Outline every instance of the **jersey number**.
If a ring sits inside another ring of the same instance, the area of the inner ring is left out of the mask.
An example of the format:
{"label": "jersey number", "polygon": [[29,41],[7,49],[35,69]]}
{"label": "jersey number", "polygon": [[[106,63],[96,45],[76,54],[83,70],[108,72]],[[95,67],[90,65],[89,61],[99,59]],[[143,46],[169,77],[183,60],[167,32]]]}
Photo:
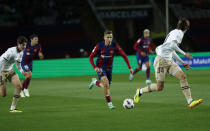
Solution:
{"label": "jersey number", "polygon": [[157,73],[164,73],[164,68],[163,67],[159,67],[157,71]]}

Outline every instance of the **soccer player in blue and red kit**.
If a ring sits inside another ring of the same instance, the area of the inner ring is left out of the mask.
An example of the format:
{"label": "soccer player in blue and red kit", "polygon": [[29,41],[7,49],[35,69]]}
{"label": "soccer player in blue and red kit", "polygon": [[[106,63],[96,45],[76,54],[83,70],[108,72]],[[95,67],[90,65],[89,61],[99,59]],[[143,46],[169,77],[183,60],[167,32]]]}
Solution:
{"label": "soccer player in blue and red kit", "polygon": [[133,80],[134,74],[135,74],[142,69],[142,64],[144,63],[147,69],[146,70],[146,75],[147,79],[146,80],[146,84],[151,84],[150,75],[150,68],[149,53],[154,53],[150,47],[151,41],[150,35],[150,31],[147,29],[146,28],[143,32],[143,36],[137,40],[137,41],[134,46],[134,50],[136,51],[136,54],[138,66],[134,71],[134,72],[130,74],[129,79],[130,81]]}
{"label": "soccer player in blue and red kit", "polygon": [[[112,70],[113,60],[116,53],[119,53],[124,59],[129,69],[130,73],[134,72],[133,71],[131,67],[128,59],[125,53],[118,44],[112,41],[113,39],[113,34],[111,30],[106,30],[104,33],[104,41],[98,43],[93,50],[90,56],[89,55],[89,60],[95,71],[98,75],[99,80],[101,80],[102,81],[98,81],[96,78],[92,78],[92,82],[90,83],[89,88],[90,90],[95,85],[99,87],[103,88],[105,97],[108,104],[109,109],[113,109],[116,107],[112,104],[110,96],[110,86],[112,79]],[[93,59],[97,54],[97,58],[96,65],[94,63]]]}
{"label": "soccer player in blue and red kit", "polygon": [[32,75],[32,70],[33,58],[38,55],[40,59],[43,59],[44,58],[44,54],[43,56],[41,45],[38,42],[38,35],[34,34],[30,36],[30,42],[28,42],[24,51],[23,57],[21,63],[21,67],[24,72],[23,74],[25,77],[25,79],[22,84],[22,89],[21,94],[20,92],[21,97],[25,97],[25,96],[29,97],[30,96],[29,93],[28,88]]}

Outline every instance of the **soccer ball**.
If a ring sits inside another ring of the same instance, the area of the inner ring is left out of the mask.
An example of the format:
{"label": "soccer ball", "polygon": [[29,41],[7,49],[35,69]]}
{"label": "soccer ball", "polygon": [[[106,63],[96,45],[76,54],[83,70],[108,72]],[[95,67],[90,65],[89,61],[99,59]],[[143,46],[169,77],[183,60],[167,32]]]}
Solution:
{"label": "soccer ball", "polygon": [[129,99],[125,99],[123,102],[123,107],[126,109],[130,109],[134,108],[134,103],[133,99],[127,98]]}

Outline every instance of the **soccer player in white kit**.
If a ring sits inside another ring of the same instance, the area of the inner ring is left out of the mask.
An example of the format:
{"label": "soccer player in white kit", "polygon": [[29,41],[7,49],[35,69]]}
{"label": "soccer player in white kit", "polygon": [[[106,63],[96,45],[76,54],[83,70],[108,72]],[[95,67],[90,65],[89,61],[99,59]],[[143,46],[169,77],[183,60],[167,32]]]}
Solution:
{"label": "soccer player in white kit", "polygon": [[5,53],[0,56],[0,93],[4,98],[6,95],[6,82],[8,81],[12,83],[12,84],[15,88],[15,90],[11,107],[9,112],[23,112],[17,109],[16,110],[16,106],[18,99],[19,99],[22,86],[22,85],[18,76],[15,72],[13,68],[13,65],[16,63],[17,68],[24,74],[20,67],[20,63],[23,55],[23,51],[25,48],[27,42],[27,38],[23,36],[19,36],[17,39],[17,46],[9,48]]}
{"label": "soccer player in white kit", "polygon": [[164,43],[156,48],[156,51],[157,55],[154,62],[155,74],[157,82],[156,84],[152,84],[147,86],[143,88],[138,88],[134,97],[134,103],[138,103],[140,98],[144,92],[145,93],[155,91],[159,91],[163,90],[164,86],[164,83],[167,72],[171,75],[176,77],[180,82],[181,88],[185,97],[187,101],[189,109],[190,108],[192,108],[198,105],[204,101],[201,99],[197,100],[193,100],[191,96],[190,86],[188,84],[186,76],[179,66],[174,62],[173,58],[177,60],[179,62],[187,69],[191,68],[190,67],[188,63],[184,63],[184,61],[175,53],[177,52],[182,54],[187,58],[192,59],[192,57],[190,53],[186,53],[179,48],[179,43],[180,45],[185,32],[189,29],[190,25],[190,24],[189,20],[183,18],[178,21],[177,28],[173,30],[169,33],[165,39]]}

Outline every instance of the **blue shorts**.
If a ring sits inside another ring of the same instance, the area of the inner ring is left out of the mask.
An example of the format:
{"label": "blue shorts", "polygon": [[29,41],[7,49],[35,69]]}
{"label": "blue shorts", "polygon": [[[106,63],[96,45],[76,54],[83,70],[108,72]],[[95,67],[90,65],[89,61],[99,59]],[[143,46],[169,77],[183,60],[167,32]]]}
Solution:
{"label": "blue shorts", "polygon": [[102,69],[101,67],[100,71],[101,69],[101,73],[97,73],[99,79],[100,81],[101,77],[106,76],[109,82],[110,85],[112,81],[112,69],[108,70],[106,69]]}
{"label": "blue shorts", "polygon": [[141,53],[137,52],[136,55],[138,65],[142,66],[142,64],[148,62],[149,60],[149,56],[148,55],[144,57],[139,54]]}
{"label": "blue shorts", "polygon": [[21,67],[24,72],[32,72],[32,65],[28,64],[30,65],[25,65],[21,63]]}

